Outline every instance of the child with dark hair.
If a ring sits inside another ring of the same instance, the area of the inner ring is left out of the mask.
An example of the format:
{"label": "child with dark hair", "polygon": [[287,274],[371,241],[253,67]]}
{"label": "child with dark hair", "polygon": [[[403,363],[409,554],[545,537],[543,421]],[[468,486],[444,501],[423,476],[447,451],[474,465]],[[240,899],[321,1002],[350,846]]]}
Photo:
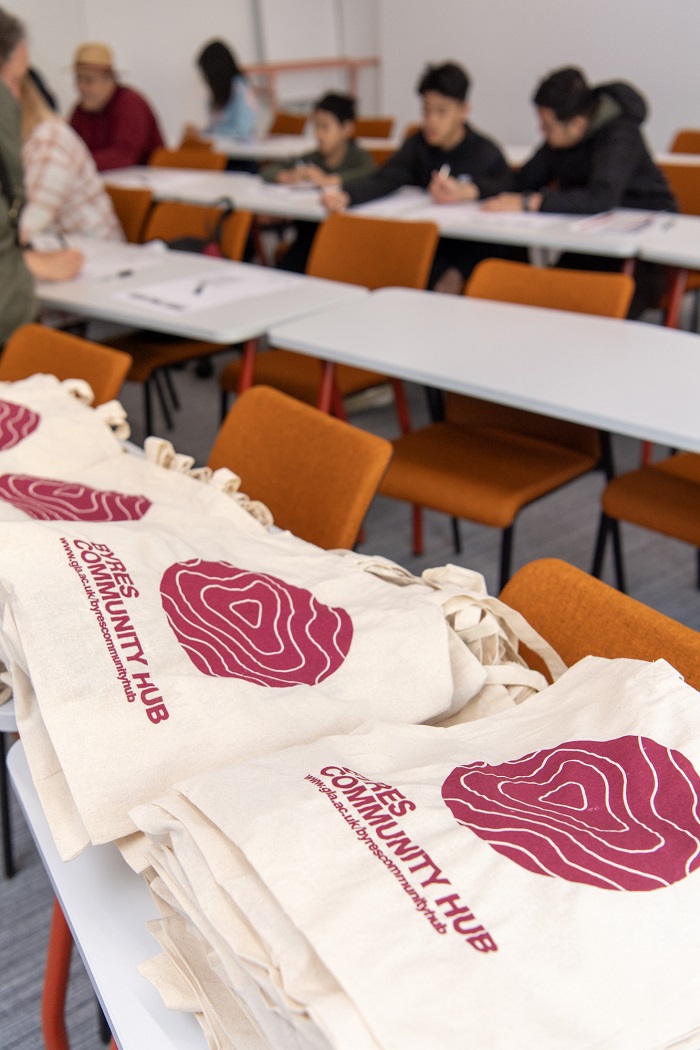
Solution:
{"label": "child with dark hair", "polygon": [[317,142],[317,149],[298,158],[291,158],[283,162],[266,166],[261,173],[265,181],[290,184],[310,181],[318,186],[339,186],[345,181],[350,181],[366,175],[374,169],[374,162],[370,154],[359,146],[355,140],[355,99],[346,95],[330,93],[323,96],[314,106],[313,115],[314,130]]}
{"label": "child with dark hair", "polygon": [[[470,81],[466,71],[455,63],[449,62],[426,68],[416,88],[422,99],[423,128],[407,139],[399,150],[378,170],[368,177],[349,183],[344,179],[341,188],[327,190],[323,199],[328,210],[337,211],[384,196],[406,185],[427,189],[436,203],[445,204],[488,198],[514,186],[512,173],[500,149],[493,141],[476,131],[467,121],[469,110],[468,96]],[[475,264],[487,255],[504,254],[501,250],[472,242],[444,239],[440,241],[430,283],[440,291],[459,292]]]}
{"label": "child with dark hair", "polygon": [[[322,187],[337,187],[367,175],[375,168],[372,156],[355,142],[355,100],[351,96],[328,93],[314,105],[313,120],[317,149],[298,158],[267,166],[261,171],[265,181],[286,184],[310,183]],[[297,273],[305,270],[317,223],[298,220],[294,225],[295,239],[280,260],[279,267]]]}
{"label": "child with dark hair", "polygon": [[251,138],[256,131],[256,117],[252,92],[233,52],[221,40],[214,40],[205,46],[197,57],[197,64],[209,90],[209,106],[210,120],[206,129],[208,133],[239,138]]}

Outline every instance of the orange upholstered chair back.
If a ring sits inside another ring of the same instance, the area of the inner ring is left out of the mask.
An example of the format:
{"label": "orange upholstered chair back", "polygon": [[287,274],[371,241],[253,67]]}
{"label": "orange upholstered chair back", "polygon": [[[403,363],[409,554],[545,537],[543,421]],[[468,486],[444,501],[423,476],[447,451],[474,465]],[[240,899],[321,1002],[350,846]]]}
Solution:
{"label": "orange upholstered chair back", "polygon": [[232,213],[224,222],[220,238],[220,244],[222,253],[226,258],[237,261],[242,261],[253,218],[252,212],[241,210]]}
{"label": "orange upholstered chair back", "polygon": [[[506,585],[500,595],[501,599],[522,613],[531,624],[559,653],[568,666],[589,654],[609,658],[623,657],[646,660],[667,659],[695,689],[700,689],[700,634],[558,559],[541,559],[522,567]],[[529,664],[544,671],[536,656],[526,653]]]}
{"label": "orange upholstered chair back", "polygon": [[691,165],[659,164],[676,199],[681,213],[689,215],[700,215],[700,165]]}
{"label": "orange upholstered chair back", "polygon": [[187,203],[176,201],[164,201],[154,205],[149,215],[143,235],[145,241],[159,239],[167,242],[181,237],[210,238],[214,235],[223,212],[222,208]]}
{"label": "orange upholstered chair back", "polygon": [[347,214],[332,214],[320,225],[314,239],[306,270],[308,275],[360,285],[373,289],[390,286],[425,288],[428,278],[439,236],[438,228],[434,223],[364,218]]}
{"label": "orange upholstered chair back", "polygon": [[368,116],[364,117],[357,117],[355,123],[357,137],[382,138],[386,138],[392,135],[394,123],[394,117],[378,116]]}
{"label": "orange upholstered chair back", "polygon": [[173,150],[162,147],[154,150],[149,159],[149,165],[176,168],[186,168],[221,171],[225,169],[227,162],[227,157],[223,154],[198,147],[189,147]]}
{"label": "orange upholstered chair back", "polygon": [[282,111],[278,111],[274,116],[268,129],[268,135],[301,135],[304,131],[308,119],[308,115]]}
{"label": "orange upholstered chair back", "polygon": [[392,447],[388,441],[329,416],[278,391],[264,386],[254,386],[238,397],[221,427],[208,460],[210,468],[228,467],[242,478],[242,491],[266,504],[272,512],[276,524],[325,549],[351,547],[391,457]]}
{"label": "orange upholstered chair back", "polygon": [[53,374],[61,380],[79,378],[89,383],[95,396],[94,404],[98,405],[118,397],[122,386],[132,363],[131,355],[39,324],[27,324],[16,330],[7,342],[0,358],[0,381],[16,381],[38,373]]}
{"label": "orange upholstered chair back", "polygon": [[152,205],[152,194],[150,190],[145,188],[136,188],[106,185],[105,188],[112,201],[113,206],[128,242],[133,243],[140,243],[146,219]]}
{"label": "orange upholstered chair back", "polygon": [[617,318],[626,317],[634,291],[634,280],[625,274],[537,267],[528,264],[497,259],[486,259],[476,266],[465,287],[465,294],[472,297]]}
{"label": "orange upholstered chair back", "polygon": [[[634,291],[634,283],[628,275],[539,268],[527,264],[495,259],[487,259],[478,264],[467,283],[465,294],[472,297],[620,318],[625,317]],[[595,455],[599,454],[599,437],[595,430],[572,423],[473,398],[448,393],[445,398],[445,419],[465,425],[488,426],[524,433]]]}
{"label": "orange upholstered chair back", "polygon": [[700,153],[700,129],[681,129],[676,134],[670,146],[670,152],[679,153]]}

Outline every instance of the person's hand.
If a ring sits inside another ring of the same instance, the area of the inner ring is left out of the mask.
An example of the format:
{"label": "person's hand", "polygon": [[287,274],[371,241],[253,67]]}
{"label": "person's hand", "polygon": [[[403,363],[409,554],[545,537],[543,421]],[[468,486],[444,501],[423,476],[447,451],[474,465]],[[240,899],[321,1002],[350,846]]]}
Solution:
{"label": "person's hand", "polygon": [[35,278],[39,280],[57,281],[68,280],[76,276],[81,271],[84,255],[76,249],[69,248],[53,252],[44,252],[31,249],[24,252],[23,258],[27,267]]}
{"label": "person's hand", "polygon": [[299,182],[304,178],[303,169],[299,166],[294,168],[284,169],[278,172],[276,176],[276,181],[280,184],[295,184]]}
{"label": "person's hand", "polygon": [[308,165],[306,169],[308,179],[319,187],[340,186],[342,182],[341,177],[326,172],[316,165]]}
{"label": "person's hand", "polygon": [[474,200],[478,198],[479,193],[477,185],[470,181],[462,181],[447,175],[443,175],[438,171],[433,173],[428,189],[432,198],[436,203],[445,204]]}
{"label": "person's hand", "polygon": [[331,187],[324,191],[321,197],[321,202],[329,212],[341,212],[347,209],[350,203],[350,198],[348,193],[339,188]]}

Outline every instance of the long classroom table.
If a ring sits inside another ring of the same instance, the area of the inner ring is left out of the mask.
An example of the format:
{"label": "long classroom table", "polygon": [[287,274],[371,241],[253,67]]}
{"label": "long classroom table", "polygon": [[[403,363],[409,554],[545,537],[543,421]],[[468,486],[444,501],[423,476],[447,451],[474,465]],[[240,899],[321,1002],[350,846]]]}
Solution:
{"label": "long classroom table", "polygon": [[378,371],[387,375],[528,410],[700,453],[700,413],[697,407],[697,390],[700,385],[700,342],[697,335],[648,324],[392,287],[375,291],[356,303],[271,327],[269,337],[273,345],[327,360],[320,407],[328,409],[333,364],[343,363]]}

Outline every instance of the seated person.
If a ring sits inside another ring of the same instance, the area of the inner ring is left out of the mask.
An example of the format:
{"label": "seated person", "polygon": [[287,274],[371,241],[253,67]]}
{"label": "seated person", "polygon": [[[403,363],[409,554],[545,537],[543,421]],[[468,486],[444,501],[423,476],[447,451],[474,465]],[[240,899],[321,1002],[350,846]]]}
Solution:
{"label": "seated person", "polygon": [[[553,73],[540,83],[533,97],[545,142],[517,173],[518,193],[506,193],[484,203],[486,210],[522,210],[564,213],[592,214],[620,207],[677,212],[676,202],[663,174],[653,161],[640,129],[647,113],[647,103],[630,84],[616,82],[590,87],[581,71],[575,68],[564,68]],[[629,316],[637,316],[644,304],[651,305],[663,290],[664,269],[650,264],[638,264],[634,274],[638,289]],[[558,262],[561,267],[591,269],[619,269],[619,262],[602,257],[565,253]]]}
{"label": "seated person", "polygon": [[0,346],[16,328],[34,319],[36,310],[33,288],[33,277],[45,280],[70,278],[76,275],[82,263],[81,253],[71,249],[54,252],[43,252],[22,248],[18,231],[18,219],[23,199],[23,185],[20,134],[20,90],[29,66],[29,59],[23,26],[17,19],[0,9]]}
{"label": "seated person", "polygon": [[70,124],[85,142],[92,155],[99,171],[114,169],[147,163],[153,150],[164,145],[158,122],[147,101],[134,90],[118,82],[111,49],[102,43],[85,43],[77,48],[74,58],[75,77],[80,99],[70,116]]}
{"label": "seated person", "polygon": [[[208,134],[246,139],[254,136],[256,129],[256,116],[253,93],[233,53],[222,41],[215,40],[204,46],[197,59],[197,64],[208,89],[209,122],[205,130]],[[194,135],[198,130],[190,126],[186,130]]]}
{"label": "seated person", "polygon": [[94,161],[84,142],[61,117],[50,108],[31,78],[27,76],[22,85],[22,156],[25,178],[26,200],[20,219],[21,239],[27,243],[40,234],[54,235],[60,242],[64,236],[73,234],[103,239],[124,240],[124,235],[110,198],[98,176]]}
{"label": "seated person", "polygon": [[[261,174],[265,181],[291,185],[309,183],[323,187],[338,186],[371,173],[375,166],[372,156],[355,142],[355,99],[349,96],[329,93],[314,105],[313,118],[317,149],[300,157],[265,166]],[[297,221],[294,225],[296,237],[279,262],[280,268],[296,272],[304,272],[317,224],[313,222]]]}
{"label": "seated person", "polygon": [[[326,190],[323,200],[329,210],[339,210],[384,196],[405,185],[427,188],[435,201],[444,204],[488,198],[514,187],[513,174],[498,146],[468,124],[469,105],[467,99],[470,82],[466,72],[453,62],[426,69],[416,89],[422,98],[423,128],[409,137],[398,151],[377,172],[348,184],[344,179],[341,188]],[[465,279],[479,260],[495,250],[475,243],[441,239],[430,283],[439,290],[460,291]]]}

